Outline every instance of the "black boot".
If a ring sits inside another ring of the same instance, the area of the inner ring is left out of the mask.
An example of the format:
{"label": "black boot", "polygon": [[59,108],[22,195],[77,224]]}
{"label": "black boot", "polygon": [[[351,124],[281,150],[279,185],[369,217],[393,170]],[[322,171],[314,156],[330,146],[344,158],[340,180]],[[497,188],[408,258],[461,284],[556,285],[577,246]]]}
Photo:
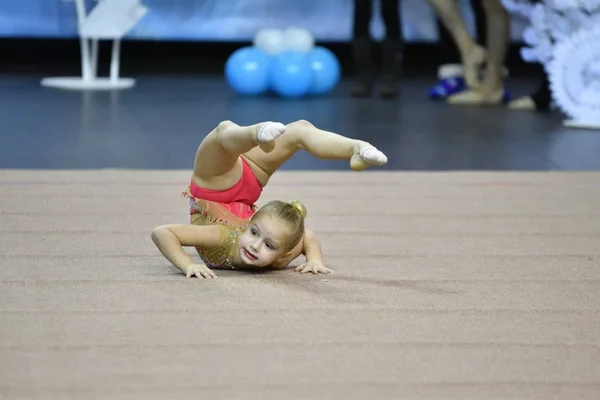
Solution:
{"label": "black boot", "polygon": [[373,83],[371,51],[371,38],[358,38],[353,41],[353,49],[356,81],[351,91],[352,97],[367,97],[371,95]]}
{"label": "black boot", "polygon": [[382,43],[382,58],[381,81],[381,96],[385,98],[393,98],[397,96],[397,79],[400,73],[402,62],[402,46],[399,41],[386,39]]}
{"label": "black boot", "polygon": [[543,70],[543,79],[538,88],[536,92],[531,95],[531,97],[536,107],[536,111],[548,111],[550,108],[552,97],[549,80],[547,74]]}

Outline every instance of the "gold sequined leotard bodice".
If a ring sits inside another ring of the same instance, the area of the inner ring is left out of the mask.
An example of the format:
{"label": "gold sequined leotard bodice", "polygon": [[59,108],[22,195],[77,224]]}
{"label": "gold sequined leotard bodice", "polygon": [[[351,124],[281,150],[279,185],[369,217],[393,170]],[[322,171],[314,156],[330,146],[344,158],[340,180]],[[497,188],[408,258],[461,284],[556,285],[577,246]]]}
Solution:
{"label": "gold sequined leotard bodice", "polygon": [[226,206],[219,203],[200,199],[196,199],[190,198],[190,203],[191,223],[194,225],[221,225],[227,228],[224,232],[220,246],[212,248],[204,248],[196,247],[197,252],[204,263],[210,268],[234,269],[233,262],[234,255],[237,250],[237,246],[240,235],[244,232],[249,220],[236,216],[231,210],[231,203]]}

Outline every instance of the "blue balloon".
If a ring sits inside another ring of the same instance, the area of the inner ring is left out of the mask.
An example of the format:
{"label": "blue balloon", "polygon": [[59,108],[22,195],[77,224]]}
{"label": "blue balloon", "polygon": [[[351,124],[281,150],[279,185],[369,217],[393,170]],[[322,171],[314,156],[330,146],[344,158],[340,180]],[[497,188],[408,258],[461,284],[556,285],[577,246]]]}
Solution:
{"label": "blue balloon", "polygon": [[267,54],[259,49],[252,47],[245,47],[235,51],[228,59],[225,66],[225,76],[229,85],[237,94],[244,95],[258,95],[269,89],[269,74],[271,59]]}
{"label": "blue balloon", "polygon": [[283,97],[290,98],[296,98],[301,97],[308,93],[311,86],[312,76],[309,62],[305,54],[294,51],[285,51],[276,55],[272,63],[271,68],[270,85],[274,92]]}
{"label": "blue balloon", "polygon": [[307,56],[312,72],[312,82],[310,90],[310,94],[317,95],[328,93],[339,83],[341,75],[341,70],[339,62],[335,55],[329,50],[323,47],[315,47]]}

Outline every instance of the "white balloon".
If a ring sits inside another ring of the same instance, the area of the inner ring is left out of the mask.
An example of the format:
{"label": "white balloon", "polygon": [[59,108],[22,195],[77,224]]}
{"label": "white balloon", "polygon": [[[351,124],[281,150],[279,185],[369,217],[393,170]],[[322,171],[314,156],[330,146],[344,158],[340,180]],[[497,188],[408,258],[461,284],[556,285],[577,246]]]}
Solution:
{"label": "white balloon", "polygon": [[284,41],[285,49],[291,51],[297,51],[303,53],[308,53],[314,48],[315,42],[314,36],[306,29],[294,27],[290,27],[284,31]]}
{"label": "white balloon", "polygon": [[261,29],[255,36],[253,42],[254,47],[262,50],[271,55],[275,55],[285,50],[284,33],[282,30],[274,29]]}

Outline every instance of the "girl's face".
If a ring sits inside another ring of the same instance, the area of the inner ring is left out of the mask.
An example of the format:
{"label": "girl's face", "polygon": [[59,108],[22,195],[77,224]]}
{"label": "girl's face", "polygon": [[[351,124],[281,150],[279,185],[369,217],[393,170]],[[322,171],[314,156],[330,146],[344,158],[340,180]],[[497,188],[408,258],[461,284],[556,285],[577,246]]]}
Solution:
{"label": "girl's face", "polygon": [[262,215],[253,219],[248,225],[238,242],[238,248],[240,252],[240,258],[245,265],[257,267],[265,267],[273,264],[285,255],[287,243],[286,239],[289,235],[289,229],[284,222],[276,220],[268,215]]}

